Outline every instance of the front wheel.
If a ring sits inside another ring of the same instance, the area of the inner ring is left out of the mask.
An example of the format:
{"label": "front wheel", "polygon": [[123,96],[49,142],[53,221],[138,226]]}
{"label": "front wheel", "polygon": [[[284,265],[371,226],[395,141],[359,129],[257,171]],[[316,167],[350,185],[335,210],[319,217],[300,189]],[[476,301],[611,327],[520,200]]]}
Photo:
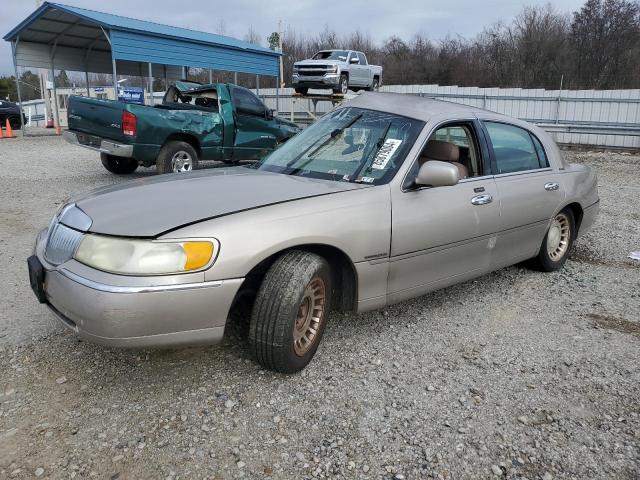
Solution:
{"label": "front wheel", "polygon": [[339,94],[346,95],[348,91],[349,88],[348,83],[348,79],[347,75],[343,74],[342,74],[339,81],[338,88],[334,89],[333,90],[334,93]]}
{"label": "front wheel", "polygon": [[312,359],[317,349],[324,331],[329,307],[331,303],[331,283],[330,268],[325,259],[315,254],[298,250],[292,250],[280,257],[267,272],[258,292],[253,308],[250,323],[250,339],[257,361],[266,368],[282,373],[294,373],[303,369]]}
{"label": "front wheel", "polygon": [[158,174],[171,173],[183,173],[191,171],[198,167],[198,154],[192,145],[183,141],[171,141],[163,146],[158,156],[156,165]]}
{"label": "front wheel", "polygon": [[120,175],[129,174],[133,173],[138,167],[138,161],[132,158],[120,157],[103,153],[100,154],[101,161],[106,170],[112,173]]}
{"label": "front wheel", "polygon": [[555,271],[559,269],[563,266],[567,259],[575,237],[575,222],[573,214],[570,209],[564,209],[554,217],[541,245],[538,255],[532,259],[532,266],[537,269],[548,272]]}

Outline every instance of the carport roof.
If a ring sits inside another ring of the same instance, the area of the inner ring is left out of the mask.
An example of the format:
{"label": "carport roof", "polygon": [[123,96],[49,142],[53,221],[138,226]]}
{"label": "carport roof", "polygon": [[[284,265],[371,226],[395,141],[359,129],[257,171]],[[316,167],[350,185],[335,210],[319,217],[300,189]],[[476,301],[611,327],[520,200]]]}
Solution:
{"label": "carport roof", "polygon": [[140,75],[146,64],[169,67],[173,72],[184,66],[271,76],[278,76],[280,53],[230,37],[171,26],[54,3],[46,2],[3,38],[13,43],[16,67],[53,68],[53,62],[58,69],[102,73],[112,73],[112,61],[118,61],[118,72],[130,75]]}
{"label": "carport roof", "polygon": [[[49,2],[45,2],[38,9],[17,26],[4,36],[4,40],[13,41],[19,36],[21,41],[29,41],[39,43],[51,43],[57,39],[60,46],[79,47],[87,47],[87,41],[92,41],[96,39],[95,31],[101,27],[107,30],[119,30],[192,41],[203,44],[227,47],[278,56],[278,52],[230,37],[226,36],[166,25],[67,5]],[[103,40],[106,44],[106,39],[98,39]]]}

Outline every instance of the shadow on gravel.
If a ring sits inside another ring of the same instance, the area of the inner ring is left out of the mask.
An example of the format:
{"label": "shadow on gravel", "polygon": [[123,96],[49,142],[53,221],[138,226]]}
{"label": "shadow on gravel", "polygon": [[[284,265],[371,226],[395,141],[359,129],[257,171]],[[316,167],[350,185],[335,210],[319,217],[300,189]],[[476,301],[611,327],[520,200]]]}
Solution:
{"label": "shadow on gravel", "polygon": [[594,327],[603,329],[614,330],[623,333],[627,333],[640,338],[640,323],[634,322],[627,320],[599,314],[590,313],[585,315],[587,318],[591,319]]}
{"label": "shadow on gravel", "polygon": [[582,244],[576,244],[572,252],[570,253],[569,260],[575,261],[580,263],[598,266],[605,266],[627,268],[638,268],[630,261],[623,260],[617,262],[604,259],[598,256],[595,252],[591,251]]}

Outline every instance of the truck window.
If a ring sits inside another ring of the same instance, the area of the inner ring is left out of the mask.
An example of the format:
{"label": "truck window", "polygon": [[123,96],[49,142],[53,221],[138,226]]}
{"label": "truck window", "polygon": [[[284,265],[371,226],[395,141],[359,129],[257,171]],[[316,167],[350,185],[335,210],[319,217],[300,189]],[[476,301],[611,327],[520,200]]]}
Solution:
{"label": "truck window", "polygon": [[357,52],[358,57],[360,62],[360,65],[367,65],[367,61],[365,55],[361,52]]}
{"label": "truck window", "polygon": [[351,52],[349,58],[349,63],[351,63],[351,59],[355,59],[354,58],[358,60],[358,63],[360,63],[360,61],[356,52]]}
{"label": "truck window", "polygon": [[251,92],[250,91],[240,87],[233,87],[232,92],[232,99],[234,106],[238,111],[256,115],[264,115],[266,108],[260,99]]}
{"label": "truck window", "polygon": [[348,51],[340,50],[330,50],[328,51],[321,51],[315,54],[311,59],[320,60],[337,60],[347,62]]}

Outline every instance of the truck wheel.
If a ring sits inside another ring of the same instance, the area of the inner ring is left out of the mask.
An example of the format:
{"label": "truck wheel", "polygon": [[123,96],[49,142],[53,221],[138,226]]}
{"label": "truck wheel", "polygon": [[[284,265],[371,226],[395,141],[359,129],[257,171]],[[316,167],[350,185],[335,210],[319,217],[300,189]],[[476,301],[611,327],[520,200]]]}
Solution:
{"label": "truck wheel", "polygon": [[340,77],[339,84],[338,88],[334,89],[333,90],[334,93],[339,94],[343,94],[343,95],[347,94],[349,88],[348,83],[348,79],[347,75],[343,74]]}
{"label": "truck wheel", "polygon": [[367,87],[367,91],[378,91],[379,89],[379,80],[378,78],[374,78],[372,82],[372,84],[368,89]]}
{"label": "truck wheel", "polygon": [[296,93],[303,95],[307,95],[309,89],[304,87],[296,87],[295,90]]}
{"label": "truck wheel", "polygon": [[138,161],[132,158],[120,157],[102,153],[100,155],[101,161],[103,165],[109,172],[120,175],[133,173],[138,167]]}
{"label": "truck wheel", "polygon": [[567,259],[575,237],[575,222],[573,214],[571,210],[567,208],[558,213],[554,218],[544,238],[538,254],[530,261],[530,265],[535,269],[547,272],[559,270],[563,266]]}
{"label": "truck wheel", "polygon": [[182,141],[170,141],[162,147],[157,159],[156,165],[158,174],[171,173],[183,173],[191,171],[198,167],[198,155],[193,146],[186,142]]}
{"label": "truck wheel", "polygon": [[322,337],[331,300],[331,279],[329,266],[325,259],[315,254],[299,250],[292,250],[280,257],[267,272],[257,294],[251,316],[249,338],[257,361],[266,368],[282,373],[294,373],[303,369],[310,361],[314,355]]}

